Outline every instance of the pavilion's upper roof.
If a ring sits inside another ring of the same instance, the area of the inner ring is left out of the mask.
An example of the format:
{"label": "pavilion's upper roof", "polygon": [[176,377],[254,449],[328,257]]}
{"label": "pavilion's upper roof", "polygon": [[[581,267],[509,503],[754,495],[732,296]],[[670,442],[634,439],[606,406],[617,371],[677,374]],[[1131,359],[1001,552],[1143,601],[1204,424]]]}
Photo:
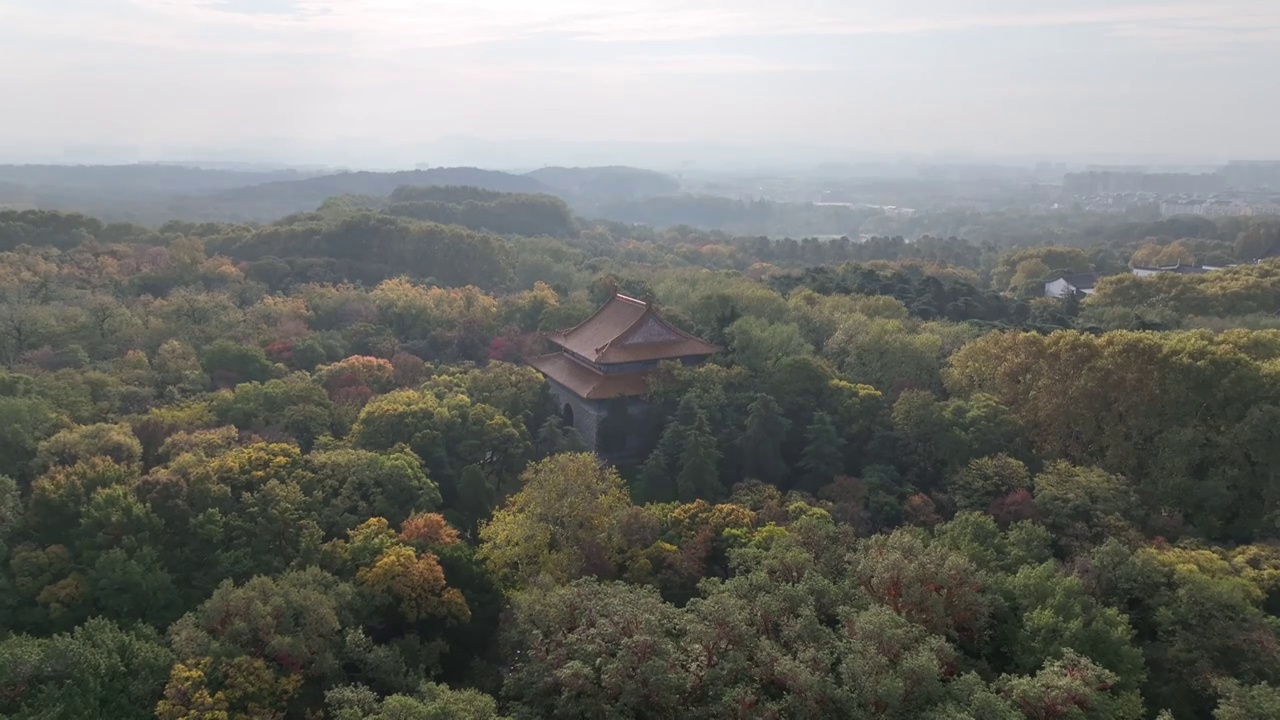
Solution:
{"label": "pavilion's upper roof", "polygon": [[565,331],[552,333],[547,336],[550,341],[596,364],[616,364],[713,355],[722,349],[673,326],[660,316],[650,303],[620,294],[616,294],[581,324]]}

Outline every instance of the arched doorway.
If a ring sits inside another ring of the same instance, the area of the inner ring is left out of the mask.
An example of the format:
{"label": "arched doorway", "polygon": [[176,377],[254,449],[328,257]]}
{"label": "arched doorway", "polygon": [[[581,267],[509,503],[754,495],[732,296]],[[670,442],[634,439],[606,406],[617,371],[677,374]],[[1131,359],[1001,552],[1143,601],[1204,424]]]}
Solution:
{"label": "arched doorway", "polygon": [[572,406],[567,403],[563,406],[562,413],[562,420],[565,427],[574,427],[574,414]]}

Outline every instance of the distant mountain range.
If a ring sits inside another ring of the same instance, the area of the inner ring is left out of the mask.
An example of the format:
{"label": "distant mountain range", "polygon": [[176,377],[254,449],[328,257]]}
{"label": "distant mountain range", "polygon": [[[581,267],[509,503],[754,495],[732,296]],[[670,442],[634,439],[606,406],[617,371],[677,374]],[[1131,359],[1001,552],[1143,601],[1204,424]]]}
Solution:
{"label": "distant mountain range", "polygon": [[170,221],[254,223],[267,224],[292,215],[326,209],[368,208],[406,217],[494,229],[513,225],[493,220],[511,207],[542,208],[548,214],[537,227],[545,234],[564,235],[566,226],[560,210],[531,198],[509,198],[502,208],[445,209],[394,202],[389,197],[397,188],[454,186],[517,196],[548,195],[564,201],[573,216],[665,228],[680,225],[739,234],[778,236],[857,235],[869,211],[797,203],[739,200],[704,184],[701,193],[690,193],[677,178],[658,172],[623,166],[575,167],[546,167],[522,174],[466,167],[439,167],[390,172],[354,172],[311,169],[258,169],[246,167],[197,167],[163,164],[109,166],[0,165],[0,209],[37,209],[79,212],[109,222],[129,222],[155,227]]}
{"label": "distant mountain range", "polygon": [[465,167],[427,169],[401,172],[342,172],[325,174],[317,171],[216,169],[154,164],[108,166],[0,165],[0,207],[53,209],[82,212],[111,221],[127,221],[153,225],[172,220],[250,222],[268,222],[293,213],[316,210],[327,198],[344,195],[388,196],[400,186],[465,186],[506,193],[541,193],[559,196],[581,211],[600,205],[679,193],[681,184],[674,178],[657,172],[626,167],[573,168],[547,167],[524,175]]}

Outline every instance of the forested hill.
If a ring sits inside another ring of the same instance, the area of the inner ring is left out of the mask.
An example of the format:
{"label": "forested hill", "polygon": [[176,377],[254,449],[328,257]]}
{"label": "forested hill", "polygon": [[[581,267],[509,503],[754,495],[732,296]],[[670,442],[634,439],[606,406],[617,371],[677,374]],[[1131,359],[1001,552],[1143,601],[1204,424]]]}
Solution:
{"label": "forested hill", "polygon": [[51,209],[81,212],[112,221],[129,221],[155,225],[174,219],[205,220],[233,220],[237,218],[222,215],[212,206],[199,204],[195,199],[236,188],[274,182],[290,182],[310,178],[318,173],[292,170],[268,171],[212,169],[154,164],[108,166],[0,165],[0,208],[29,209]]}
{"label": "forested hill", "polygon": [[677,194],[682,189],[679,181],[672,177],[658,172],[617,166],[594,168],[549,167],[531,172],[529,176],[556,190],[577,198],[596,201],[632,199]]}
{"label": "forested hill", "polygon": [[[678,718],[698,720],[1271,720],[1280,717],[1280,331],[1280,260],[1251,260],[1280,244],[1280,221],[1252,218],[1138,228],[1107,220],[1084,246],[970,242],[964,238],[791,240],[574,220],[560,199],[472,188],[406,186],[385,197],[347,195],[265,225],[172,222],[152,228],[51,211],[0,211],[0,718],[19,720],[488,720]],[[578,324],[618,290],[653,301],[668,321],[725,349],[704,365],[664,364],[649,377],[643,408],[610,402],[593,454],[530,359],[546,352],[542,333]],[[1090,297],[1044,298],[1044,283],[1063,271],[1105,274]],[[1127,265],[1221,259],[1236,266],[1214,272],[1134,277]],[[613,465],[602,458],[631,440],[635,455]]]}
{"label": "forested hill", "polygon": [[294,213],[313,211],[330,197],[349,195],[386,197],[399,187],[467,186],[495,192],[554,195],[585,209],[606,201],[621,201],[679,192],[679,182],[657,172],[620,167],[594,168],[549,168],[524,175],[473,168],[439,168],[401,172],[351,172],[327,173],[292,171],[259,172],[156,165],[123,166],[0,166],[0,209],[50,209],[83,212],[106,220],[158,225],[171,220],[266,223]]}
{"label": "forested hill", "polygon": [[164,164],[135,164],[131,165],[0,165],[0,182],[6,182],[43,192],[51,192],[79,190],[107,193],[151,192],[175,194],[203,193],[271,182],[302,180],[320,174],[315,171],[283,170],[239,170],[217,169]]}
{"label": "forested hill", "polygon": [[[815,207],[808,203],[746,202],[724,197],[685,194],[676,178],[652,171],[625,167],[550,167],[523,174],[467,168],[439,168],[402,172],[355,172],[325,173],[290,171],[256,172],[154,165],[89,167],[35,166],[0,166],[0,209],[44,209],[80,212],[105,220],[155,226],[171,221],[202,222],[269,223],[287,215],[314,211],[330,197],[388,198],[399,187],[467,186],[495,192],[550,195],[566,202],[578,216],[662,227],[685,225],[702,229],[775,236],[842,235],[855,236],[874,211],[834,207]],[[402,210],[414,218],[435,219],[436,212],[422,208]],[[494,231],[535,234],[532,226],[507,226]]]}
{"label": "forested hill", "polygon": [[342,195],[387,196],[401,186],[466,186],[506,193],[543,193],[547,189],[536,179],[507,173],[469,168],[439,168],[428,170],[384,173],[370,172],[343,173],[307,179],[236,188],[205,198],[189,200],[208,204],[210,213],[221,214],[223,220],[267,222],[288,214],[313,210],[330,197]]}

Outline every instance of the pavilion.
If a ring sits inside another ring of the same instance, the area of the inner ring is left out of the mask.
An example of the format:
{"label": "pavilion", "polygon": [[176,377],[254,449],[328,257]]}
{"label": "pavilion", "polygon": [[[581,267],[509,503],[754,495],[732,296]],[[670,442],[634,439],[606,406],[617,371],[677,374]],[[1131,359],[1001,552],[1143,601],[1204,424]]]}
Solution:
{"label": "pavilion", "polygon": [[[617,293],[587,319],[575,327],[546,335],[548,341],[559,347],[561,351],[537,357],[529,363],[547,378],[566,426],[573,426],[591,448],[598,449],[600,425],[617,399],[625,399],[628,416],[635,418],[648,406],[645,396],[649,375],[664,361],[676,361],[690,365],[700,363],[722,349],[675,327],[659,315],[652,303]],[[628,450],[638,441],[630,432],[627,442]]]}

